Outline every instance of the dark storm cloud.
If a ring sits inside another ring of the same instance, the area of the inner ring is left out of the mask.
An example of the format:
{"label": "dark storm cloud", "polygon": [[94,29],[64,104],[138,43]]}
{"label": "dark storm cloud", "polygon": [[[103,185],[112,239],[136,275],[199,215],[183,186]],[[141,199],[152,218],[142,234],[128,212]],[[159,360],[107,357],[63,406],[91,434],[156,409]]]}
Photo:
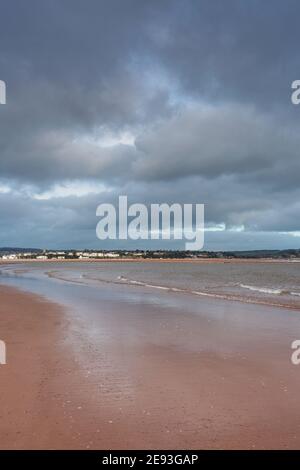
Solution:
{"label": "dark storm cloud", "polygon": [[[82,242],[90,240],[96,204],[123,193],[140,202],[191,202],[206,202],[208,224],[226,223],[228,227],[243,225],[248,231],[300,231],[298,196],[300,110],[290,102],[291,82],[300,78],[300,57],[296,50],[300,39],[298,24],[300,5],[298,1],[183,1],[100,0],[0,1],[0,78],[7,82],[7,105],[0,107],[0,178],[14,189],[7,193],[0,193],[2,209],[2,238],[9,240],[8,224],[13,220],[23,221],[24,234],[34,229],[37,237],[49,242],[56,239]],[[36,199],[36,195],[66,181],[97,181],[114,189],[106,194],[52,198],[45,200]],[[124,133],[132,136],[132,142],[121,140]],[[107,134],[116,141],[107,145]],[[32,190],[23,192],[27,184]]]}
{"label": "dark storm cloud", "polygon": [[212,177],[224,174],[252,175],[267,170],[271,178],[273,169],[288,159],[292,172],[299,169],[298,149],[300,148],[300,138],[298,133],[292,130],[287,126],[279,123],[269,115],[261,114],[252,107],[228,104],[221,106],[195,106],[180,113],[167,121],[144,132],[136,142],[139,151],[137,160],[134,164],[137,174],[142,177],[152,179],[167,178],[177,178],[186,175],[198,174],[203,176]]}
{"label": "dark storm cloud", "polygon": [[296,0],[279,1],[239,0],[230,0],[226,2],[220,0],[208,1],[177,3],[176,11],[165,26],[165,40],[160,42],[157,48],[164,64],[178,76],[184,87],[190,91],[214,101],[230,99],[267,108],[281,106],[292,109],[289,105],[289,86],[292,80],[299,75],[300,58],[296,51],[299,40],[299,25],[298,21],[300,6]]}

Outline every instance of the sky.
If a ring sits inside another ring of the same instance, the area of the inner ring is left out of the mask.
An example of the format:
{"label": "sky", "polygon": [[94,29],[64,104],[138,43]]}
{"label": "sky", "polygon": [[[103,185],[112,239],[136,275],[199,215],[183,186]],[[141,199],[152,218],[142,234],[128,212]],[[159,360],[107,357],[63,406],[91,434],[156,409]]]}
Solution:
{"label": "sky", "polygon": [[205,250],[234,250],[300,248],[300,188],[298,183],[300,172],[300,107],[291,103],[291,83],[300,78],[300,3],[296,0],[183,0],[53,0],[46,2],[35,0],[0,0],[0,79],[7,83],[7,104],[0,106],[0,246],[52,248],[171,248],[184,248],[180,241],[141,242],[101,241],[96,238],[96,209],[99,204],[107,202],[116,204],[119,195],[127,195],[130,203],[205,203]]}

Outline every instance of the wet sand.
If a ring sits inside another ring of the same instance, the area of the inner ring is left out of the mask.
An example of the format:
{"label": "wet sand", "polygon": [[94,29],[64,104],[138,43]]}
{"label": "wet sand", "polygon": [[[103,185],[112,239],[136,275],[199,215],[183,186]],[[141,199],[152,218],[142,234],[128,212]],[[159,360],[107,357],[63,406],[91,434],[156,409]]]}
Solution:
{"label": "wet sand", "polygon": [[[269,316],[257,326],[257,335],[249,325],[249,337],[237,337],[239,330],[229,329],[221,315],[216,319],[188,314],[184,311],[163,309],[160,304],[156,308],[151,304],[126,305],[116,302],[103,301],[96,315],[90,318],[77,316],[57,305],[37,296],[6,287],[0,287],[0,338],[7,343],[7,365],[0,367],[0,449],[120,449],[225,448],[229,449],[300,448],[300,408],[299,403],[300,369],[290,363],[290,342],[299,336],[291,322],[292,316],[287,318],[288,328],[282,320],[285,311],[274,310],[274,322],[279,328],[271,331],[267,326]],[[254,306],[247,306],[249,313],[254,312]],[[247,331],[248,325],[243,325],[243,332]]]}

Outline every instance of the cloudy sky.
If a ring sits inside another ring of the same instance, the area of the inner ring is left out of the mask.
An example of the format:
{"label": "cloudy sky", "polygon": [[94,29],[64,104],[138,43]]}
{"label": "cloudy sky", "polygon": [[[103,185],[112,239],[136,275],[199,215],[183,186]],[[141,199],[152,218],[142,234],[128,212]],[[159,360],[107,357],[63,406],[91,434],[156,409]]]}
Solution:
{"label": "cloudy sky", "polygon": [[[0,0],[0,78],[7,84],[7,105],[0,105],[0,246],[27,246],[56,248],[79,247],[111,248],[111,243],[96,239],[96,207],[103,202],[115,202],[119,195],[128,195],[129,202],[205,203],[206,213],[205,249],[300,248],[300,107],[291,104],[291,83],[300,77],[300,3],[296,0],[163,0],[4,0]],[[177,243],[160,242],[160,247],[181,247]],[[123,242],[112,246],[130,247]]]}

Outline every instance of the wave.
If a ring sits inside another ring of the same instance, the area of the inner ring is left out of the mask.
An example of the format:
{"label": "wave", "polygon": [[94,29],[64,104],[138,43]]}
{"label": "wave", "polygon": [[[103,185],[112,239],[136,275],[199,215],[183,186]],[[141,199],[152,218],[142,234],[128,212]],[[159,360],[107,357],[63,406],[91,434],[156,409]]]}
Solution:
{"label": "wave", "polygon": [[180,292],[184,292],[187,290],[183,289],[170,287],[159,285],[154,284],[150,284],[145,282],[133,280],[126,278],[123,276],[118,276],[118,278],[117,279],[122,281],[125,283],[132,285],[137,285],[145,287],[154,288],[162,290],[173,291]]}
{"label": "wave", "polygon": [[[118,276],[113,279],[105,279],[85,274],[80,274],[79,279],[70,278],[68,274],[62,275],[62,273],[54,270],[50,271],[46,271],[45,273],[48,278],[53,278],[73,284],[89,285],[91,281],[97,283],[118,284],[129,285],[136,288],[141,287],[176,293],[206,297],[229,301],[237,301],[245,303],[257,304],[269,306],[299,310],[299,306],[294,304],[288,303],[273,302],[265,298],[252,297],[252,298],[237,294],[228,294],[212,292],[208,292],[204,290],[193,290],[188,288],[172,287],[158,284],[154,284],[133,279],[129,279],[123,276]],[[239,284],[237,285],[243,288],[262,293],[278,295],[284,293],[300,297],[300,292],[289,292],[278,289],[273,289],[243,284]],[[16,276],[16,272],[12,275]]]}
{"label": "wave", "polygon": [[[272,302],[266,299],[252,298],[245,297],[241,295],[229,294],[222,294],[210,292],[203,291],[199,291],[183,288],[170,287],[159,285],[150,284],[145,282],[129,279],[122,276],[118,276],[118,283],[122,282],[130,285],[141,286],[145,287],[165,290],[171,292],[175,292],[213,298],[218,299],[229,301],[235,301],[252,304],[256,304],[280,308],[286,308],[295,310],[299,310],[299,306],[291,304],[286,303]],[[248,288],[255,291],[263,293],[275,294],[278,295],[282,293],[289,293],[279,289],[273,289],[261,287],[251,286],[241,284],[240,287]],[[294,291],[294,295],[300,296],[300,293],[295,293]]]}
{"label": "wave", "polygon": [[[122,276],[118,276],[118,281],[125,283],[129,285],[141,286],[145,287],[165,290],[171,292],[175,292],[213,298],[218,299],[229,301],[237,301],[245,303],[256,304],[270,306],[274,307],[294,309],[298,310],[300,308],[294,305],[276,302],[271,302],[266,299],[250,298],[245,297],[240,295],[228,294],[222,294],[203,291],[199,291],[188,289],[182,288],[168,287],[159,285],[149,284],[145,282],[129,279]],[[255,286],[249,286],[254,290],[259,291],[265,293],[270,293],[274,294],[284,292],[278,289],[255,288]]]}
{"label": "wave", "polygon": [[291,295],[295,296],[299,296],[300,298],[300,292],[290,292]]}
{"label": "wave", "polygon": [[[59,271],[48,271],[44,273],[50,278],[52,278],[66,282],[77,284],[86,284],[82,281],[65,276],[64,276],[57,272]],[[82,279],[84,276],[85,275],[80,275],[80,279]]]}
{"label": "wave", "polygon": [[253,291],[261,292],[262,293],[278,295],[282,294],[284,292],[280,289],[274,289],[263,287],[259,287],[250,285],[240,284],[240,287]]}

